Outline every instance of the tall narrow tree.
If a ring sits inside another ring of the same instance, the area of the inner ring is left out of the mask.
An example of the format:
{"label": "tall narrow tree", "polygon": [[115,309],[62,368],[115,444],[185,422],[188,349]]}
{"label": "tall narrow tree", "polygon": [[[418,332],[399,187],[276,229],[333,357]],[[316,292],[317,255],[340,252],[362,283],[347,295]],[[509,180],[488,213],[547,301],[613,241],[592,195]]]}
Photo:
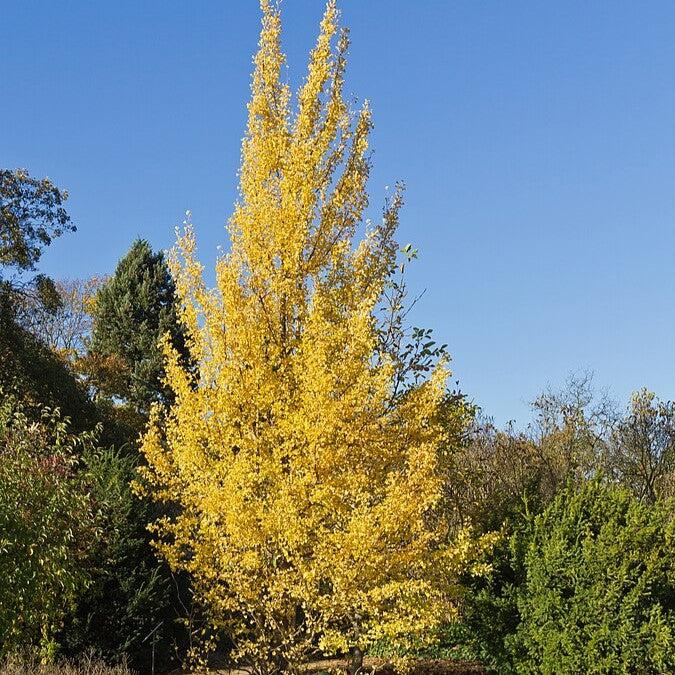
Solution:
{"label": "tall narrow tree", "polygon": [[368,137],[372,125],[369,105],[352,115],[342,95],[348,37],[339,33],[336,3],[329,1],[304,84],[299,91],[296,114],[292,114],[289,88],[281,81],[280,15],[273,3],[263,0],[262,32],[253,75],[247,132],[243,142],[239,200],[229,224],[231,250],[216,263],[216,289],[207,290],[195,252],[195,237],[189,224],[171,263],[193,360],[199,365],[197,379],[181,365],[179,353],[165,341],[166,372],[176,400],[165,423],[155,414],[142,446],[149,466],[143,471],[145,489],[158,500],[178,505],[171,516],[157,522],[161,550],[173,567],[191,573],[196,596],[206,607],[215,628],[227,630],[236,645],[235,656],[259,673],[294,673],[311,649],[353,652],[353,667],[358,669],[363,650],[380,637],[429,636],[437,622],[449,616],[453,574],[466,567],[472,547],[466,536],[453,543],[439,506],[442,495],[444,425],[440,422],[448,370],[443,362],[434,367],[429,379],[398,390],[404,359],[391,352],[389,336],[401,323],[377,321],[397,263],[396,230],[401,199],[398,191],[385,207],[382,219],[355,245],[367,205]]}
{"label": "tall narrow tree", "polygon": [[154,252],[147,241],[138,238],[132,245],[128,252],[119,262],[114,274],[99,290],[93,304],[94,320],[90,353],[92,379],[104,393],[126,402],[144,417],[154,402],[165,404],[171,399],[170,391],[163,383],[164,373],[162,352],[158,341],[167,333],[175,348],[184,351],[183,332],[177,318],[176,302],[174,285],[162,252]]}

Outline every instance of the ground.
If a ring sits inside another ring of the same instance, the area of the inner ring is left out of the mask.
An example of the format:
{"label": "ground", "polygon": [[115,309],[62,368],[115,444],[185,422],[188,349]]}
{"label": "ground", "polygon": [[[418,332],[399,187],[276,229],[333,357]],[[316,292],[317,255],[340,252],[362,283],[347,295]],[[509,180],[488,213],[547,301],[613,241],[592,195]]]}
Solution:
{"label": "ground", "polygon": [[[426,660],[415,665],[409,675],[485,675],[486,671],[480,664],[473,662],[441,660]],[[306,670],[308,674],[317,675],[335,672],[345,672],[336,670],[347,666],[344,660],[324,660],[313,662],[307,665]],[[375,672],[381,675],[394,675],[396,671],[383,659],[365,658],[365,665],[364,674]],[[209,672],[220,675],[248,675],[247,671],[224,668],[220,668]]]}

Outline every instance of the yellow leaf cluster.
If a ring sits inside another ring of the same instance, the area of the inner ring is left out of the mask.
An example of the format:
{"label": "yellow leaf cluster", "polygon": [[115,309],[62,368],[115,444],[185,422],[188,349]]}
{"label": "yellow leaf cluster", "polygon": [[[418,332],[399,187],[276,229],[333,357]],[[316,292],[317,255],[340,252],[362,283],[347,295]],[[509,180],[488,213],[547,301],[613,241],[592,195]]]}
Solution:
{"label": "yellow leaf cluster", "polygon": [[177,515],[159,520],[160,548],[174,568],[188,571],[215,627],[229,630],[242,660],[269,664],[259,672],[293,671],[311,649],[340,650],[364,648],[378,638],[425,632],[454,612],[448,600],[458,561],[467,559],[466,542],[450,548],[449,533],[439,509],[444,481],[438,454],[445,428],[438,413],[445,397],[446,366],[440,362],[426,382],[410,388],[403,396],[393,397],[397,363],[381,351],[377,312],[399,249],[394,238],[401,201],[398,193],[385,208],[381,222],[356,241],[367,203],[369,108],[352,113],[342,94],[348,36],[339,30],[334,0],[329,1],[294,113],[288,86],[283,83],[279,9],[263,0],[262,32],[254,70],[240,175],[240,197],[228,225],[231,249],[217,261],[215,289],[207,288],[195,250],[195,236],[188,222],[171,262],[197,373],[190,372],[166,342],[167,380],[175,392],[175,403],[164,418],[156,410],[142,446],[148,465],[143,471],[143,488],[159,500],[178,505]]}

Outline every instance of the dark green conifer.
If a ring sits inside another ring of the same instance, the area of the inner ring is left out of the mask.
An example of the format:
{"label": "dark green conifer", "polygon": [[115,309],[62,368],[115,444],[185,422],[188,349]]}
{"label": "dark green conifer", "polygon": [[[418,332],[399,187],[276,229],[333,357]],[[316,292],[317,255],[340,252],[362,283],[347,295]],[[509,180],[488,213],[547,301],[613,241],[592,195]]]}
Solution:
{"label": "dark green conifer", "polygon": [[170,400],[170,393],[163,383],[163,359],[159,341],[166,332],[170,335],[174,345],[180,352],[185,352],[185,341],[182,329],[177,319],[174,284],[162,252],[154,252],[147,240],[137,239],[118,264],[115,273],[97,294],[94,312],[94,325],[90,353],[118,370],[114,377],[99,379],[104,380],[103,393],[127,403],[143,416],[147,415],[152,402],[167,404]]}

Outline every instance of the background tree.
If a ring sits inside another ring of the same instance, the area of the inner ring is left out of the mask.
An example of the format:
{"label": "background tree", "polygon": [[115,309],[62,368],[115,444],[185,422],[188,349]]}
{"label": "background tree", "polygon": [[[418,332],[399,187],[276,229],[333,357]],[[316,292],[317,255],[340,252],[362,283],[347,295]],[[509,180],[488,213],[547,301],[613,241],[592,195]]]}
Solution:
{"label": "background tree", "polygon": [[185,349],[183,332],[178,322],[174,286],[162,252],[154,253],[147,241],[138,239],[134,242],[128,252],[119,262],[114,274],[97,292],[93,305],[94,320],[90,352],[88,356],[90,373],[103,394],[123,400],[142,416],[146,416],[153,402],[165,404],[171,400],[170,392],[163,383],[164,374],[163,357],[158,341],[169,333],[173,347],[183,354]]}
{"label": "background tree", "polygon": [[26,299],[17,306],[17,320],[27,330],[53,351],[73,364],[86,354],[91,337],[93,325],[93,312],[96,293],[106,281],[106,277],[92,277],[88,279],[56,280],[54,286],[59,299],[56,307],[45,307],[44,303],[37,301],[32,297]]}
{"label": "background tree", "polygon": [[537,512],[546,507],[561,488],[571,481],[577,484],[605,470],[610,437],[620,418],[615,406],[606,395],[594,392],[590,373],[572,374],[560,389],[548,388],[531,403],[533,419],[524,429],[518,429],[513,422],[500,429],[478,412],[461,445],[452,451],[452,468],[447,488],[451,506],[460,522],[468,522],[480,531],[498,530],[507,522],[519,519],[524,511]]}
{"label": "background tree", "polygon": [[[154,641],[158,652],[155,664],[167,666],[175,656],[171,642],[181,639],[182,630],[176,623],[175,587],[166,566],[159,563],[150,549],[146,525],[153,517],[151,503],[139,501],[131,492],[131,481],[138,458],[118,450],[98,448],[95,432],[73,433],[71,424],[56,411],[43,408],[37,416],[12,393],[0,392],[0,656],[37,647],[42,658],[51,661],[62,653],[74,657],[93,650],[111,664],[125,658],[133,667],[150,668]],[[154,640],[143,640],[155,629]]]}
{"label": "background tree", "polygon": [[[605,396],[594,393],[590,375],[571,376],[561,390],[548,389],[533,402],[534,421],[521,431],[512,424],[501,430],[479,417],[463,445],[453,454],[452,481],[449,485],[450,504],[459,522],[470,522],[478,531],[501,530],[504,536],[488,557],[492,571],[484,578],[465,577],[462,582],[467,591],[463,605],[463,634],[449,633],[445,640],[455,639],[476,658],[502,672],[512,672],[518,662],[511,648],[523,619],[518,602],[527,582],[527,568],[523,562],[533,520],[566,490],[586,490],[589,480],[598,481],[595,491],[625,490],[619,501],[626,502],[626,488],[645,504],[655,504],[666,511],[673,508],[666,500],[672,493],[673,467],[673,404],[663,402],[645,389],[635,393],[627,410],[622,412]],[[591,596],[580,585],[572,592],[568,586],[569,604],[558,606],[560,621],[573,625],[577,620],[570,612],[598,614]],[[656,653],[660,648],[655,632],[649,638],[636,623],[628,621],[626,629],[638,643],[641,639]],[[568,536],[585,537],[588,523],[581,517],[575,521],[576,533]],[[551,566],[555,550],[561,554],[561,571],[566,563],[567,549],[561,544],[551,552]],[[620,548],[597,555],[617,556],[610,568],[619,569]],[[529,672],[543,658],[540,653],[520,668]],[[610,580],[598,581],[597,590],[612,585]],[[541,591],[540,602],[552,590]],[[575,668],[558,666],[550,672]],[[533,605],[531,619],[540,611]],[[571,569],[559,574],[580,574]],[[606,505],[615,497],[600,500]],[[635,534],[634,547],[642,535]],[[650,555],[642,550],[637,556]],[[608,614],[601,621],[611,621]]]}
{"label": "background tree", "polygon": [[34,272],[43,250],[56,237],[75,228],[64,206],[68,193],[58,188],[48,179],[34,179],[24,170],[1,169],[0,174],[0,388],[15,391],[23,400],[27,414],[39,416],[43,407],[59,408],[64,416],[72,417],[75,430],[92,429],[96,421],[95,411],[84,390],[65,363],[52,352],[48,346],[22,325],[21,313],[28,305],[46,316],[58,311],[62,303],[53,281],[40,274],[28,279],[23,275],[27,272]]}
{"label": "background tree", "polygon": [[[149,665],[152,643],[142,639],[163,620],[155,635],[164,654],[156,660],[167,664],[172,655],[167,642],[177,638],[174,584],[166,565],[158,562],[150,546],[146,526],[151,517],[151,506],[131,494],[130,482],[138,455],[120,450],[137,439],[139,420],[129,420],[104,398],[95,403],[90,395],[100,388],[117,392],[127,364],[119,356],[91,357],[88,350],[91,339],[93,302],[101,280],[53,282],[40,274],[26,281],[25,272],[34,272],[43,249],[54,237],[73,228],[63,206],[66,196],[48,181],[34,181],[24,172],[2,172],[2,209],[0,321],[0,406],[9,411],[19,407],[20,413],[9,412],[0,423],[0,512],[0,563],[6,583],[0,590],[0,652],[39,645],[52,658],[57,651],[75,655],[91,648],[113,661],[124,655],[140,668]],[[94,450],[91,432],[96,429],[98,443],[119,449]],[[91,372],[101,372],[105,364],[109,378],[93,381]]]}
{"label": "background tree", "polygon": [[473,420],[462,444],[451,452],[452,461],[446,486],[448,507],[459,524],[468,523],[481,532],[498,531],[511,518],[518,516],[526,503],[532,508],[535,504],[547,503],[548,491],[543,485],[545,471],[540,450],[528,434],[517,430],[511,422],[505,429],[498,429],[491,420],[483,417],[479,413]]}
{"label": "background tree", "polygon": [[[120,447],[134,442],[142,422],[136,411],[115,404],[111,397],[123,389],[129,375],[127,362],[117,355],[100,355],[91,352],[93,314],[97,292],[107,279],[100,277],[94,277],[84,280],[56,280],[53,286],[58,301],[52,306],[46,306],[43,300],[32,293],[15,294],[12,325],[6,329],[16,345],[20,342],[26,346],[13,356],[32,354],[30,358],[22,359],[15,373],[29,373],[29,377],[22,376],[19,381],[42,383],[41,393],[33,398],[41,404],[59,407],[78,427],[85,418],[89,424],[94,418],[103,424],[102,444]],[[0,336],[0,346],[5,342]]]}
{"label": "background tree", "polygon": [[672,496],[675,492],[675,403],[660,401],[653,392],[643,389],[633,394],[628,412],[618,422],[613,430],[608,446],[608,470],[618,482],[631,489],[638,498],[649,503],[654,503],[657,499]]}
{"label": "background tree", "polygon": [[527,433],[538,448],[543,470],[543,485],[550,500],[568,480],[579,482],[585,478],[590,478],[602,468],[608,437],[617,419],[616,404],[604,393],[593,390],[593,373],[578,373],[569,376],[564,386],[558,390],[548,388],[531,404],[535,419],[528,427]]}
{"label": "background tree", "polygon": [[33,271],[44,247],[49,246],[53,239],[68,231],[76,229],[63,205],[68,196],[67,192],[56,187],[48,178],[40,179],[33,178],[23,169],[0,169],[0,265],[14,268],[20,271]]}
{"label": "background tree", "polygon": [[59,302],[57,293],[51,280],[40,273],[31,279],[22,278],[23,273],[34,271],[45,247],[50,245],[53,239],[68,231],[76,230],[64,206],[68,196],[67,192],[56,187],[48,178],[34,179],[23,169],[0,169],[0,304],[0,310],[7,314],[17,302],[27,299],[34,303],[39,302],[47,309],[55,309]]}
{"label": "background tree", "polygon": [[58,408],[63,415],[72,419],[74,430],[78,431],[91,430],[101,420],[93,403],[67,363],[53,352],[37,338],[17,323],[14,319],[14,304],[3,312],[0,308],[0,386],[6,390],[14,390],[21,398],[30,417],[39,418],[43,407]]}
{"label": "background tree", "polygon": [[71,614],[61,637],[68,653],[74,654],[93,647],[112,662],[125,654],[136,667],[149,667],[153,641],[143,639],[161,623],[153,638],[164,653],[157,662],[167,664],[174,656],[168,646],[169,641],[181,639],[182,631],[174,622],[178,616],[176,589],[166,564],[158,561],[150,546],[147,525],[158,513],[150,503],[133,496],[130,485],[137,461],[136,442],[150,404],[170,400],[162,381],[164,375],[159,340],[167,333],[176,349],[183,349],[183,335],[176,318],[174,287],[162,254],[153,253],[147,241],[136,240],[119,263],[112,278],[66,283],[60,287],[64,297],[61,308],[54,315],[34,315],[32,324],[40,335],[70,359],[71,368],[85,385],[101,417],[114,432],[103,439],[116,447],[87,457],[91,492],[100,508],[101,539],[90,546],[88,562],[92,576],[92,585],[78,599],[76,611]]}

